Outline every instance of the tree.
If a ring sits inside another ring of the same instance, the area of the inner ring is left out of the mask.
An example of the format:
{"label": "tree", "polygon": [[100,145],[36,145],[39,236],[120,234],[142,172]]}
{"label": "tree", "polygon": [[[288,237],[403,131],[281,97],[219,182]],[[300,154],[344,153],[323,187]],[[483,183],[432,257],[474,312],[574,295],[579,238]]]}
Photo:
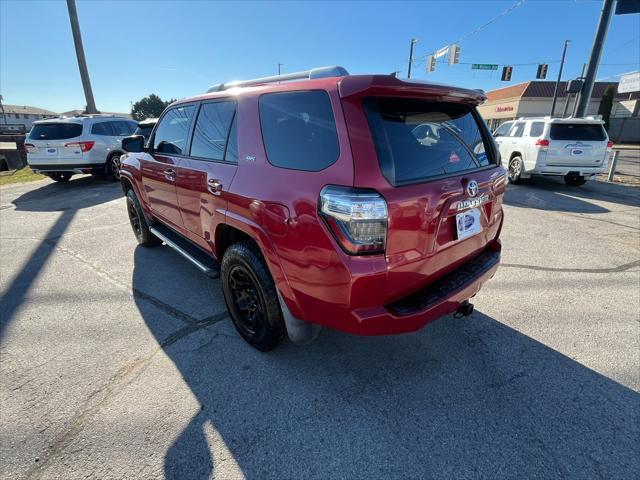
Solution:
{"label": "tree", "polygon": [[132,119],[139,121],[153,117],[159,117],[166,107],[175,100],[163,101],[157,94],[151,94],[148,96],[143,98],[137,102],[134,103],[131,111]]}
{"label": "tree", "polygon": [[613,101],[615,93],[615,86],[608,86],[605,90],[602,96],[601,101],[599,105],[598,114],[601,115],[604,122],[605,129],[609,131],[610,117],[613,105]]}

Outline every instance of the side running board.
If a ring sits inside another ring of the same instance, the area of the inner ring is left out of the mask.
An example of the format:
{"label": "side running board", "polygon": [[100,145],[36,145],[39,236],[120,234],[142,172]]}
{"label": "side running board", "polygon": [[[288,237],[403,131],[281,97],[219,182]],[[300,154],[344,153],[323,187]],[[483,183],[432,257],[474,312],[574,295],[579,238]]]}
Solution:
{"label": "side running board", "polygon": [[157,237],[174,250],[193,264],[201,271],[211,278],[218,278],[220,275],[220,268],[218,263],[211,257],[201,249],[192,243],[164,225],[157,223],[152,224],[148,229]]}

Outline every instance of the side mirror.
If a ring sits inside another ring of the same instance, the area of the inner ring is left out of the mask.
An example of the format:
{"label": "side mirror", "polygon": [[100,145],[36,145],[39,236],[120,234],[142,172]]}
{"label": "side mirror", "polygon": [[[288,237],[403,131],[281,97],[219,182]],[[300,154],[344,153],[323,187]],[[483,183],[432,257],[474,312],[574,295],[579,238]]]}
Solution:
{"label": "side mirror", "polygon": [[133,153],[139,153],[145,151],[145,138],[141,135],[134,135],[124,138],[122,141],[122,146],[125,151]]}

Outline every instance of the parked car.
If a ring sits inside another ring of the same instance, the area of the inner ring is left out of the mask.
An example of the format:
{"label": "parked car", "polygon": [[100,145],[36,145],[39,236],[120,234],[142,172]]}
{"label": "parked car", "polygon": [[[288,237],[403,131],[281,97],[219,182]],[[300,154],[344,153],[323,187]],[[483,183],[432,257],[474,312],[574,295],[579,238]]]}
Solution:
{"label": "parked car", "polygon": [[126,118],[107,115],[85,115],[74,117],[64,117],[33,122],[33,126],[25,142],[27,153],[27,162],[33,171],[47,175],[58,182],[66,182],[75,174],[105,174],[115,181],[120,179],[120,156],[124,153],[121,144],[123,138],[132,134],[138,126],[136,122]]}
{"label": "parked car", "polygon": [[148,118],[137,123],[137,127],[133,135],[142,135],[147,142],[158,120],[157,118]]}
{"label": "parked car", "polygon": [[[486,99],[480,91],[396,79],[388,75],[349,75],[340,67],[326,67],[305,72],[212,87],[207,94],[172,103],[164,112],[146,148],[142,135],[122,140],[128,153],[123,159],[121,179],[132,227],[138,242],[145,247],[166,243],[210,276],[221,276],[224,297],[231,317],[241,336],[260,351],[272,349],[285,331],[294,342],[311,341],[323,326],[361,335],[386,335],[413,331],[446,314],[470,315],[474,307],[468,301],[497,270],[501,249],[502,203],[506,180],[491,134],[474,107]],[[436,127],[438,141],[421,142],[414,129],[425,122]]]}
{"label": "parked car", "polygon": [[546,117],[524,119],[502,123],[494,132],[495,141],[498,145],[504,166],[508,169],[509,181],[516,184],[522,179],[537,175],[546,175],[563,176],[566,184],[574,186],[583,185],[588,178],[606,171],[608,158],[613,144],[609,139],[602,121],[592,117],[562,119]]}

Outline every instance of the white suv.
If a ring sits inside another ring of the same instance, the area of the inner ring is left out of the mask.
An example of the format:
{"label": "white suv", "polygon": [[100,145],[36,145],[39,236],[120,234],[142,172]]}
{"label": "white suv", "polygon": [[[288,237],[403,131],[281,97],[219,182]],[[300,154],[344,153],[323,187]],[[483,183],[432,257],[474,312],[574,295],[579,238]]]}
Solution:
{"label": "white suv", "polygon": [[137,127],[137,122],[123,117],[100,115],[84,115],[82,116],[35,121],[25,143],[27,154],[27,162],[32,170],[49,176],[56,181],[67,182],[73,174],[105,174],[115,181],[120,179],[120,157],[123,153],[121,142],[123,138],[131,135]]}
{"label": "white suv", "polygon": [[573,186],[583,185],[589,177],[606,171],[608,158],[613,144],[609,140],[602,121],[592,117],[578,119],[574,118],[561,119],[546,117],[542,118],[523,118],[501,124],[493,134],[498,145],[504,167],[508,169],[509,182],[517,183],[523,178],[528,178],[532,175],[548,175],[563,176],[566,183]]}

